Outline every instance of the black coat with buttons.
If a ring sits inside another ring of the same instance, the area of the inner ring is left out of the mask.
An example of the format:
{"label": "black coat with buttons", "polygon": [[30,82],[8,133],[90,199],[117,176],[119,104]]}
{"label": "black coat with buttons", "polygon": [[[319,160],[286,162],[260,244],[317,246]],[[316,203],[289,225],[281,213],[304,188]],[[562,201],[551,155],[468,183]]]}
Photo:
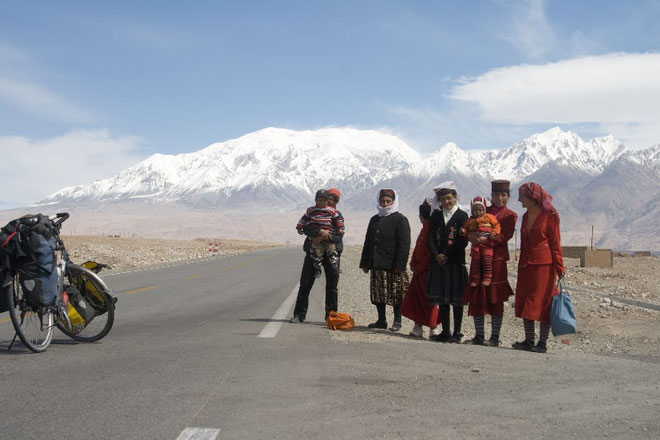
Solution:
{"label": "black coat with buttons", "polygon": [[384,217],[376,215],[371,218],[367,230],[360,263],[360,268],[365,269],[379,269],[392,270],[397,269],[406,270],[411,243],[409,222],[405,216],[399,212],[396,212]]}

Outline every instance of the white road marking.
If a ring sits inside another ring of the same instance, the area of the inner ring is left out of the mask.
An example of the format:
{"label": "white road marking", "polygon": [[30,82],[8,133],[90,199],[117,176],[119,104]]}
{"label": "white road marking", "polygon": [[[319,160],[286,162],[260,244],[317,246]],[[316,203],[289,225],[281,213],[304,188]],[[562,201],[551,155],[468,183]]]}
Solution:
{"label": "white road marking", "polygon": [[219,433],[221,429],[203,428],[185,428],[177,438],[177,440],[215,440]]}
{"label": "white road marking", "polygon": [[294,288],[278,309],[273,316],[257,337],[264,338],[274,338],[277,334],[282,325],[283,321],[289,314],[296,300],[299,284],[298,282]]}

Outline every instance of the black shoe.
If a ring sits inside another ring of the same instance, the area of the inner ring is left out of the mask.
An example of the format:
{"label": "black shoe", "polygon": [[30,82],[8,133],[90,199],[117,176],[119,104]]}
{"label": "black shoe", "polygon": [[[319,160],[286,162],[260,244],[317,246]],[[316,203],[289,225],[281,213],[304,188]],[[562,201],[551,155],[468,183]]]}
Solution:
{"label": "black shoe", "polygon": [[514,342],[511,347],[517,350],[530,351],[531,351],[534,346],[534,343],[530,341],[526,340],[519,342]]}
{"label": "black shoe", "polygon": [[431,340],[438,342],[446,343],[450,341],[451,337],[450,333],[441,332],[440,334],[436,335],[432,335],[428,338]]}
{"label": "black shoe", "polygon": [[536,345],[531,348],[531,351],[539,353],[546,353],[547,351],[547,347],[545,342],[543,342],[539,341]]}
{"label": "black shoe", "polygon": [[500,344],[499,338],[493,337],[491,337],[488,341],[488,345],[492,347],[498,347]]}
{"label": "black shoe", "polygon": [[464,342],[464,344],[480,345],[484,345],[484,338],[481,336],[477,335],[471,339]]}
{"label": "black shoe", "polygon": [[379,329],[387,329],[387,322],[378,320],[379,321],[373,322],[375,323],[368,324],[368,328]]}
{"label": "black shoe", "polygon": [[400,331],[401,327],[401,323],[395,321],[391,327],[388,329],[393,332],[397,332]]}
{"label": "black shoe", "polygon": [[451,343],[461,343],[463,336],[463,334],[457,333],[456,332],[449,338],[448,342]]}
{"label": "black shoe", "polygon": [[289,321],[291,323],[301,323],[305,320],[299,315],[295,314]]}

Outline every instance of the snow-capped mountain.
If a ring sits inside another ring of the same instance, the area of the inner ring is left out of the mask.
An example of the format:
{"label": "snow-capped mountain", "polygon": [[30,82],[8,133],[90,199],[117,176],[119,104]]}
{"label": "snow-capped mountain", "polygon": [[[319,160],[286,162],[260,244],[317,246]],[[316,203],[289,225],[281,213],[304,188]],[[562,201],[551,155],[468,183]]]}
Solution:
{"label": "snow-capped mountain", "polygon": [[[562,214],[562,226],[570,230],[594,223],[605,230],[608,237],[616,237],[615,228],[621,228],[622,234],[617,246],[625,249],[635,231],[620,224],[657,198],[660,180],[660,145],[641,151],[631,151],[613,136],[584,140],[574,133],[555,128],[531,136],[508,148],[495,151],[466,152],[454,143],[443,144],[436,152],[423,158],[403,141],[395,136],[376,131],[347,128],[332,128],[313,131],[295,131],[276,128],[267,128],[229,141],[213,144],[197,152],[175,155],[156,154],[108,179],[62,189],[39,203],[98,208],[113,202],[180,206],[202,210],[245,210],[266,204],[274,210],[293,211],[313,203],[313,194],[318,188],[335,186],[341,189],[343,210],[373,211],[376,191],[381,187],[395,187],[400,193],[402,210],[414,211],[423,198],[431,196],[433,186],[444,180],[454,180],[460,192],[460,201],[465,205],[473,195],[488,195],[492,179],[509,179],[514,185],[527,180],[538,181],[555,196],[555,203]],[[650,227],[657,232],[653,237],[660,237],[660,221],[656,220]],[[654,249],[660,249],[658,238],[654,238]]]}
{"label": "snow-capped mountain", "polygon": [[368,188],[405,170],[421,160],[419,154],[397,137],[379,132],[350,129],[326,129],[300,132],[275,128],[267,128],[230,141],[213,144],[197,152],[172,156],[157,154],[111,178],[84,185],[66,188],[46,198],[42,203],[70,201],[83,202],[147,198],[154,202],[180,202],[202,206],[230,203],[234,206],[260,202],[276,193],[280,200],[292,202],[307,200],[319,188],[330,185],[340,185],[350,192]]}

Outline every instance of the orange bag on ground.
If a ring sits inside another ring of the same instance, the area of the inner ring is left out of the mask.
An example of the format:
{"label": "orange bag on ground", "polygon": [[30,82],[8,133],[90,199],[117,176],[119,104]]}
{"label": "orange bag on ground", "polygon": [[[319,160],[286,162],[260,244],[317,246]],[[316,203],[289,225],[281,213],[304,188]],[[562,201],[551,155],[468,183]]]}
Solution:
{"label": "orange bag on ground", "polygon": [[355,324],[353,318],[347,313],[339,313],[331,311],[326,321],[328,328],[332,330],[348,330],[354,328]]}

